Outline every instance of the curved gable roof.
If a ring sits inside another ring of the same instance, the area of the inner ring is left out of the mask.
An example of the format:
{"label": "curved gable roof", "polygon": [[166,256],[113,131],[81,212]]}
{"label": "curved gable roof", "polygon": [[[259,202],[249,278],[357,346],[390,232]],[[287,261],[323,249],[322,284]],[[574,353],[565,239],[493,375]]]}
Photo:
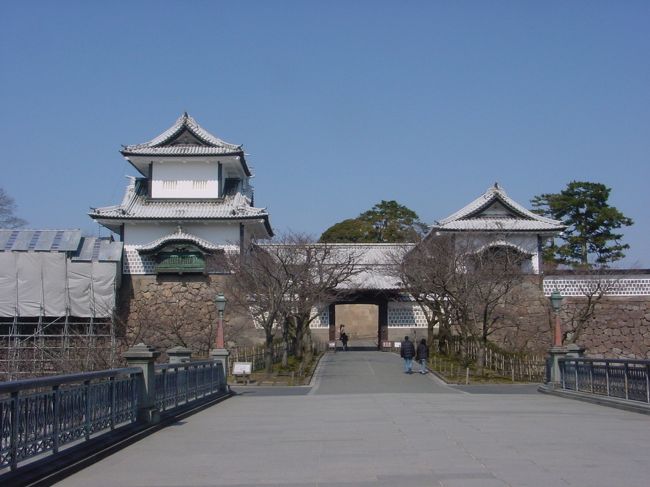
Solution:
{"label": "curved gable roof", "polygon": [[206,240],[192,234],[183,231],[182,227],[178,226],[177,231],[171,234],[164,236],[145,245],[140,246],[137,250],[141,253],[147,253],[155,251],[170,243],[189,243],[194,245],[205,251],[224,250],[223,246],[216,245]]}
{"label": "curved gable roof", "polygon": [[124,157],[135,156],[223,156],[232,155],[239,156],[247,177],[252,175],[245,161],[243,146],[229,143],[213,135],[203,128],[190,116],[185,111],[171,127],[149,141],[144,143],[124,146],[121,152]]}
{"label": "curved gable roof", "polygon": [[451,215],[439,221],[433,226],[432,230],[451,230],[498,231],[502,232],[513,231],[530,231],[561,232],[565,227],[562,222],[535,214],[510,198],[505,191],[496,183],[482,195],[467,205]]}

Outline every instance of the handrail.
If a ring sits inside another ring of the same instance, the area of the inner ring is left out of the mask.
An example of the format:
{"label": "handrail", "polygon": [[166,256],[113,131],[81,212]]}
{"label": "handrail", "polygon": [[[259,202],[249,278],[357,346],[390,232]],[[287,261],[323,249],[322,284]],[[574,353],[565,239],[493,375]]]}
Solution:
{"label": "handrail", "polygon": [[576,392],[610,397],[619,400],[641,402],[650,404],[650,360],[636,360],[576,357],[563,357],[558,360],[560,375],[560,385],[562,389]]}
{"label": "handrail", "polygon": [[159,364],[155,365],[155,370],[187,368],[189,366],[195,367],[198,366],[207,366],[216,364],[211,360],[207,360],[203,361],[193,361],[177,363]]}
{"label": "handrail", "polygon": [[573,361],[586,362],[590,362],[594,363],[598,362],[605,363],[613,363],[641,365],[646,365],[650,364],[650,360],[634,359],[620,359],[598,358],[576,357],[563,357],[558,360],[561,362]]}
{"label": "handrail", "polygon": [[119,368],[102,371],[68,374],[38,378],[4,382],[0,383],[0,394],[8,394],[24,390],[55,386],[65,384],[82,382],[105,378],[115,377],[121,375],[130,375],[142,373],[142,369],[137,367]]}

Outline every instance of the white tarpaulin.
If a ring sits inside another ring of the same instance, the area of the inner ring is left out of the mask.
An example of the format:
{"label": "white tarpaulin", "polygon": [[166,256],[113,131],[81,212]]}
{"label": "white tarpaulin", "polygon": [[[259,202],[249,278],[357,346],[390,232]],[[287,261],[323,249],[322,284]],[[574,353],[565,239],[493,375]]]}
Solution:
{"label": "white tarpaulin", "polygon": [[53,252],[0,252],[0,317],[24,316],[63,316],[68,315],[80,317],[111,317],[115,306],[115,285],[119,266],[119,262],[87,262],[71,261],[65,253]]}
{"label": "white tarpaulin", "polygon": [[[43,267],[44,297],[44,315],[49,316],[63,316],[67,307],[66,274],[67,260],[64,253],[48,253],[43,255],[42,263]],[[60,310],[64,310],[63,314]]]}
{"label": "white tarpaulin", "polygon": [[100,317],[106,317],[111,316],[115,303],[115,291],[116,267],[113,263],[93,262],[92,272],[93,274],[93,291],[95,316]]}
{"label": "white tarpaulin", "polygon": [[39,254],[28,252],[16,252],[17,261],[18,293],[18,312],[19,316],[38,316],[42,314],[41,307],[43,299],[43,282],[41,268],[41,259]]}
{"label": "white tarpaulin", "polygon": [[88,317],[93,315],[91,305],[92,279],[92,262],[80,262],[78,263],[71,263],[68,267],[68,280],[70,303],[70,314],[74,316]]}
{"label": "white tarpaulin", "polygon": [[10,317],[15,315],[17,311],[17,278],[16,259],[13,253],[5,252],[0,252],[0,316],[6,317]]}

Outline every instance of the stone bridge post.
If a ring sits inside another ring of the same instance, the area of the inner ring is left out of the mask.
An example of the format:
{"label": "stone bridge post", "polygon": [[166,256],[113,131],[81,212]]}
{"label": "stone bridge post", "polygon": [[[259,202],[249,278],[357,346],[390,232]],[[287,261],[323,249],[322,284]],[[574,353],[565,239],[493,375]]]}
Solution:
{"label": "stone bridge post", "polygon": [[223,391],[228,389],[227,383],[229,371],[229,362],[228,358],[230,353],[227,349],[223,348],[211,349],[209,353],[211,359],[216,362],[222,364],[224,376],[224,380]]}
{"label": "stone bridge post", "polygon": [[142,374],[138,376],[138,420],[150,423],[155,423],[159,421],[160,417],[159,412],[155,405],[155,361],[160,356],[160,352],[153,347],[140,343],[127,350],[123,355],[126,360],[129,367],[138,367],[142,369]]}

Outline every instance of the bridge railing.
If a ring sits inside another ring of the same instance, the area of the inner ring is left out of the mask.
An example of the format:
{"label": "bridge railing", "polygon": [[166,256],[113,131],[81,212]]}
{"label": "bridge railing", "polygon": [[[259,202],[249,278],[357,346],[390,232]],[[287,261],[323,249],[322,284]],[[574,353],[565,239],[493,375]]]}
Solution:
{"label": "bridge railing", "polygon": [[605,396],[615,398],[642,402],[650,404],[650,361],[643,360],[608,359],[586,358],[572,358],[568,357],[559,359],[560,376],[562,389]]}
{"label": "bridge railing", "polygon": [[112,431],[136,423],[135,428],[144,427],[158,421],[161,413],[174,414],[175,410],[227,393],[227,385],[222,361],[189,362],[153,365],[160,353],[140,343],[124,354],[131,367],[95,372],[64,375],[0,383],[0,485],[4,474],[34,460],[57,454],[66,447],[93,440]]}
{"label": "bridge railing", "polygon": [[155,370],[155,405],[159,411],[166,411],[206,397],[219,392],[225,392],[226,383],[222,364],[214,361],[203,361],[174,364],[156,365]]}
{"label": "bridge railing", "polygon": [[40,379],[29,379],[0,384],[0,471],[9,468],[14,470],[20,462],[48,453],[57,453],[62,446],[81,440],[89,440],[91,436],[136,421],[138,404],[137,376],[143,372],[140,368],[124,368],[97,372],[57,376]]}

